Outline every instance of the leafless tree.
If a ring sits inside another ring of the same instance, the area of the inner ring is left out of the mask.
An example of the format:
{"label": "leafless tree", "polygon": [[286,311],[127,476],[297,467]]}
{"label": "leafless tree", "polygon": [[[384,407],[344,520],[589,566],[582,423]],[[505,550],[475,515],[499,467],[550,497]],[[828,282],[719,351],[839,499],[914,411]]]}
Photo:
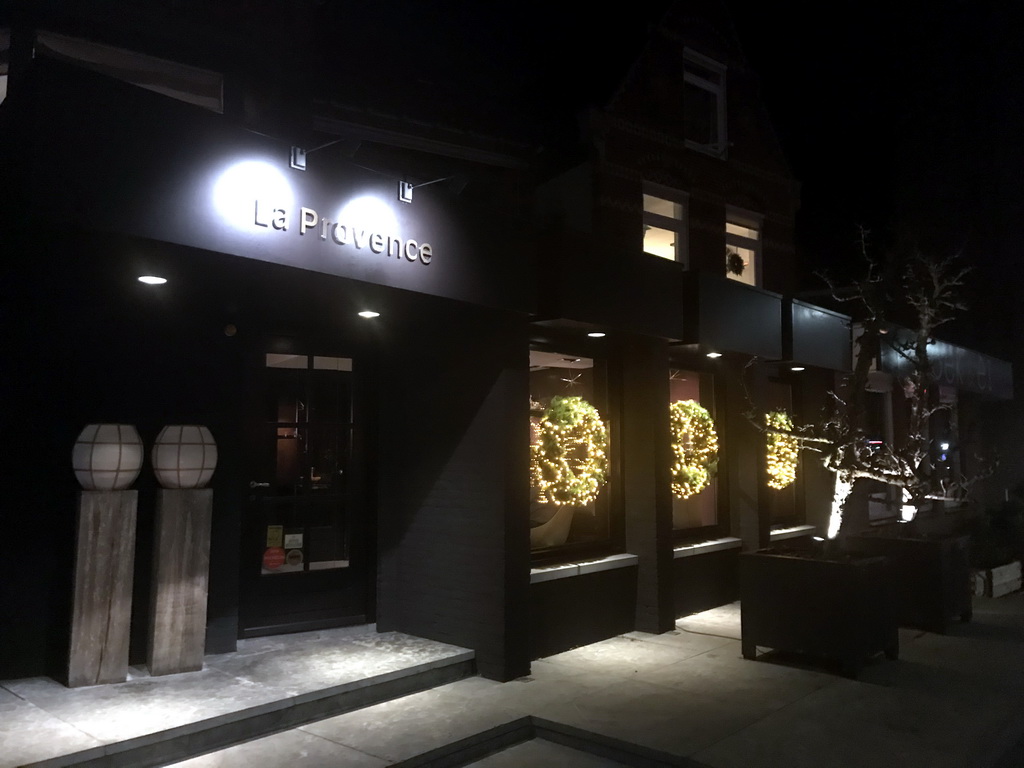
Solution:
{"label": "leafless tree", "polygon": [[[915,250],[902,259],[875,260],[868,254],[865,232],[861,234],[861,247],[867,266],[866,276],[845,287],[825,278],[836,301],[849,305],[855,321],[854,366],[840,391],[829,392],[829,405],[817,421],[795,425],[790,433],[767,429],[763,416],[752,408],[747,417],[762,431],[793,436],[801,448],[817,455],[825,468],[834,473],[835,487],[828,531],[830,540],[839,533],[847,500],[857,480],[870,480],[900,489],[903,520],[912,520],[918,512],[937,501],[963,501],[971,485],[992,472],[987,468],[973,475],[953,478],[937,471],[931,460],[930,424],[935,413],[950,407],[940,402],[931,386],[933,366],[929,352],[937,329],[955,318],[965,307],[960,297],[968,270],[957,263],[956,257],[934,260]],[[900,438],[889,442],[870,441],[866,426],[869,380],[883,349],[891,349],[902,363],[897,377],[907,415]],[[909,312],[909,328],[890,322],[889,312],[902,309]]]}

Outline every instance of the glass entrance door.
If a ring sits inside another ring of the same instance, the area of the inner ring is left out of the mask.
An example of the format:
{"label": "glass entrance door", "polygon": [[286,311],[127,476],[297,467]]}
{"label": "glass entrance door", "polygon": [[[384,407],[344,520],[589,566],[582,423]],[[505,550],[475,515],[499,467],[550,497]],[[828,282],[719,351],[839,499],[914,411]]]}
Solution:
{"label": "glass entrance door", "polygon": [[261,394],[253,405],[261,410],[252,426],[247,503],[243,534],[242,597],[240,609],[241,637],[249,637],[366,622],[367,593],[366,554],[362,545],[363,527],[358,508],[353,456],[352,359],[339,357],[267,353],[260,372]]}

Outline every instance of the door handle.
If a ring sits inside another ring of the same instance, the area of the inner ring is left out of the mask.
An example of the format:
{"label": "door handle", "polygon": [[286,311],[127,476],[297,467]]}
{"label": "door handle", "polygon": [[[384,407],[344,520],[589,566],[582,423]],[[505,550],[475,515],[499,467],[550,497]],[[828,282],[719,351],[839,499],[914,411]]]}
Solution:
{"label": "door handle", "polygon": [[250,481],[249,485],[250,489],[265,488],[270,488],[270,482],[264,482]]}

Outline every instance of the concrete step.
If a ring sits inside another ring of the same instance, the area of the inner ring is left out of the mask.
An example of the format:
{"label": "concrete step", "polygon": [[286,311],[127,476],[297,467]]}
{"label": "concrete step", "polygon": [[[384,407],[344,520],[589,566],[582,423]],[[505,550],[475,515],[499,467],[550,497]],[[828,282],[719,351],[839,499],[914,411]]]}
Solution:
{"label": "concrete step", "polygon": [[146,768],[183,760],[254,739],[449,683],[475,674],[473,652],[466,652],[319,690],[303,693],[159,731],[35,762],[23,763],[23,768],[62,768],[66,766],[81,766],[89,768]]}

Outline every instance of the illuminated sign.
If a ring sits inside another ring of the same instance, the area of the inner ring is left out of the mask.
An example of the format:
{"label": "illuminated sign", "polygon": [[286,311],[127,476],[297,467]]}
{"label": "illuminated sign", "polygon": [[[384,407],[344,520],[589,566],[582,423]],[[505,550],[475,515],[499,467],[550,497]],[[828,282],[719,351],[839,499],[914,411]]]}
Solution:
{"label": "illuminated sign", "polygon": [[[404,259],[429,266],[433,256],[431,243],[405,239],[383,230],[379,225],[354,217],[345,219],[345,213],[349,208],[343,209],[339,222],[322,216],[312,208],[300,207],[295,224],[300,236],[313,234],[323,241],[329,241],[338,246],[361,250],[366,249],[375,254],[384,254],[389,258]],[[254,205],[254,225],[286,232],[292,222],[287,208],[269,205],[257,199]]]}

